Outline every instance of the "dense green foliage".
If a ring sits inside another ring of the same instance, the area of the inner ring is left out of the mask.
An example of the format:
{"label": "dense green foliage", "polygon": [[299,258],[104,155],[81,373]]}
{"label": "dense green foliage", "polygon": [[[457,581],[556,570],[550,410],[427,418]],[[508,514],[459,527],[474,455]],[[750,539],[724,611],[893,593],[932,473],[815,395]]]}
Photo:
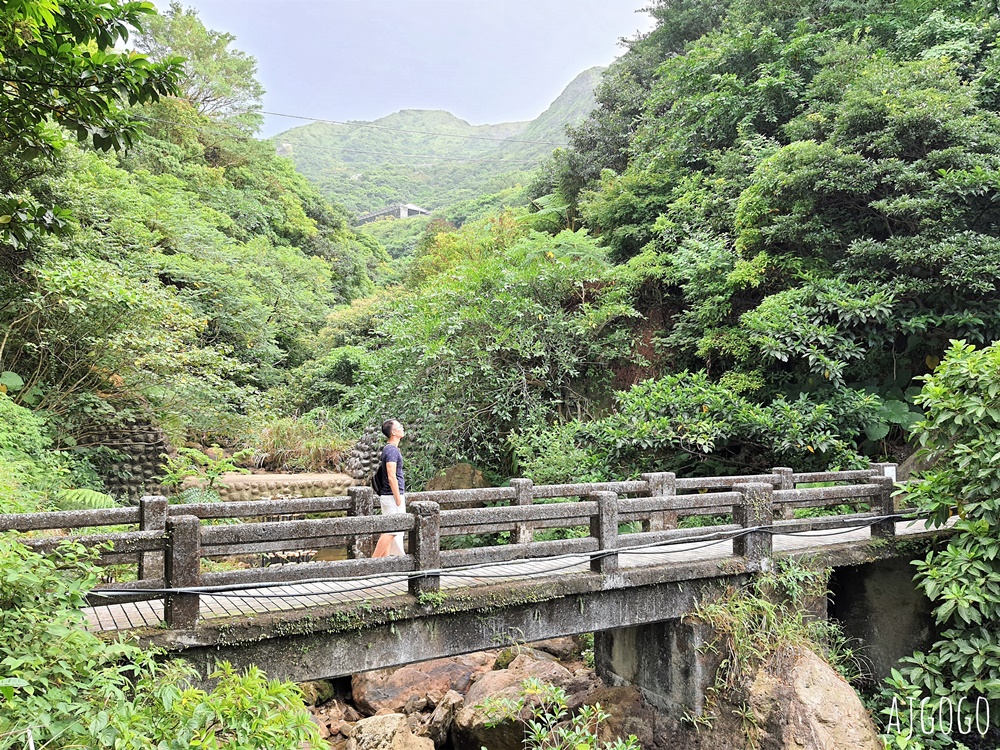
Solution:
{"label": "dense green foliage", "polygon": [[[928,378],[918,399],[927,415],[914,429],[923,451],[936,460],[934,467],[909,488],[908,497],[937,524],[944,524],[950,516],[957,513],[956,532],[944,549],[932,551],[916,563],[918,584],[934,605],[934,615],[941,634],[928,650],[909,657],[888,682],[884,695],[890,709],[896,698],[896,715],[887,715],[888,729],[899,746],[911,748],[947,746],[957,738],[959,731],[935,724],[934,733],[909,725],[908,703],[918,707],[925,698],[930,706],[925,715],[946,718],[950,710],[937,711],[940,702],[949,701],[953,710],[963,698],[967,707],[961,725],[967,724],[979,697],[994,703],[1000,698],[1000,480],[1000,344],[981,349],[955,341],[940,367]],[[993,713],[992,728],[1000,727],[1000,719]],[[985,729],[985,716],[981,716],[978,732]]]}
{"label": "dense green foliage", "polygon": [[84,440],[95,419],[156,418],[173,429],[212,434],[252,406],[255,393],[280,381],[281,368],[298,364],[309,354],[309,341],[332,305],[371,289],[367,273],[380,258],[378,248],[359,240],[345,227],[343,216],[324,203],[290,167],[257,143],[181,129],[182,143],[149,137],[125,159],[111,159],[69,148],[53,171],[28,186],[56,193],[78,220],[73,231],[40,245],[31,258],[0,275],[0,294],[7,331],[2,352],[5,368],[25,380],[17,399],[62,418],[61,427],[76,441]]}
{"label": "dense green foliage", "polygon": [[[180,45],[189,56],[182,84],[206,112],[225,100],[214,120],[182,100],[143,108],[151,132],[126,156],[106,157],[75,148],[27,173],[11,160],[3,173],[8,191],[56,198],[78,217],[63,237],[50,236],[5,261],[0,312],[10,330],[0,348],[14,400],[48,415],[56,448],[78,448],[97,425],[154,420],[176,436],[249,447],[272,467],[334,466],[345,442],[339,437],[392,414],[412,424],[417,478],[463,457],[502,477],[525,471],[540,479],[625,477],[656,467],[691,473],[741,472],[781,462],[803,467],[849,466],[894,448],[919,416],[913,379],[934,367],[952,337],[987,343],[997,337],[1000,225],[994,198],[1000,173],[994,15],[970,3],[801,2],[771,6],[716,0],[660,0],[651,9],[659,24],[610,67],[596,91],[597,107],[531,182],[528,199],[492,163],[460,160],[549,150],[543,146],[450,138],[477,134],[543,141],[591,106],[592,73],[583,77],[536,123],[473,127],[440,113],[407,111],[377,124],[427,133],[319,124],[284,133],[299,169],[358,208],[437,195],[443,219],[376,222],[358,232],[282,159],[241,131],[255,111],[259,86],[233,90],[233,71],[253,71],[253,61],[178,6],[148,27],[142,46],[160,59]],[[399,150],[453,159],[446,172],[406,173],[407,190],[394,194],[364,170]],[[493,187],[463,181],[462,168],[497,178]]]}
{"label": "dense green foliage", "polygon": [[[608,249],[635,306],[652,323],[647,357],[656,372],[702,371],[709,380],[767,410],[806,403],[830,410],[826,441],[807,441],[840,465],[855,448],[872,455],[907,437],[905,429],[919,417],[913,379],[935,367],[952,337],[987,343],[1000,337],[1000,209],[996,200],[1000,174],[996,39],[1000,16],[975,2],[801,2],[766,5],[712,0],[660,0],[652,9],[659,23],[610,68],[597,92],[598,108],[573,134],[573,149],[556,153],[531,188],[537,204],[557,208],[568,223],[586,228]],[[685,419],[622,425],[607,435],[616,452],[638,451],[673,440],[674,431],[690,429]],[[601,424],[556,429],[535,444],[571,444],[577,434],[598,464],[605,464],[608,448],[600,436]],[[775,458],[781,431],[745,442]],[[621,411],[648,395],[622,396]],[[727,433],[724,418],[711,428]]]}
{"label": "dense green foliage", "polygon": [[284,132],[273,139],[292,158],[298,170],[318,186],[324,196],[361,215],[397,203],[413,203],[431,210],[497,193],[526,182],[532,171],[555,146],[566,142],[565,127],[579,123],[593,107],[593,91],[600,69],[594,68],[580,74],[541,116],[530,122],[474,126],[444,111],[405,110],[369,123],[346,124],[315,123]]}
{"label": "dense green foliage", "polygon": [[[0,237],[0,391],[43,418],[48,446],[74,453],[53,459],[59,467],[77,466],[81,457],[94,455],[95,435],[110,426],[151,423],[162,425],[174,438],[231,443],[249,428],[250,416],[264,407],[263,392],[284,381],[287,371],[310,358],[315,336],[332,307],[372,291],[371,272],[388,258],[374,240],[354,234],[348,227],[346,211],[330,205],[267,144],[245,136],[238,114],[236,127],[200,114],[190,103],[175,99],[139,109],[149,132],[126,153],[106,155],[68,144],[52,155],[32,158],[15,142],[0,152],[0,193],[26,205],[60,205],[63,231],[38,233],[27,244],[7,235]],[[0,506],[24,509],[29,496],[46,506],[67,477],[38,478],[46,461],[10,480],[19,487],[16,501],[4,498]],[[194,15],[184,14],[185,27],[199,23]],[[94,482],[77,481],[72,487],[94,488]],[[41,461],[37,451],[18,460]],[[149,32],[165,31],[161,22]]]}
{"label": "dense green foliage", "polygon": [[[449,305],[445,338],[440,333],[441,316],[423,303],[450,289],[482,295],[481,268],[496,276],[495,234],[431,224],[412,252],[401,290],[337,316],[328,334],[338,367],[353,361],[350,384],[337,379],[336,398],[314,402],[331,408],[345,398],[371,415],[394,413],[449,437],[451,456],[477,460],[504,476],[518,470],[543,480],[626,477],[654,468],[700,473],[755,471],[780,462],[805,467],[849,466],[898,448],[919,416],[914,379],[937,365],[951,337],[989,343],[1000,334],[996,299],[1000,284],[1000,216],[995,199],[1000,178],[1000,123],[993,98],[997,17],[973,3],[803,2],[764,7],[748,2],[661,0],[651,9],[659,24],[611,67],[597,90],[598,109],[572,133],[573,147],[556,152],[530,185],[531,209],[508,214],[509,220],[542,231],[531,240],[541,257],[567,230],[596,239],[605,264],[599,277],[574,263],[566,267],[572,282],[617,313],[586,354],[587,368],[567,377],[549,372],[543,388],[522,390],[516,410],[504,405],[518,392],[499,384],[537,366],[529,349],[505,352],[501,368],[491,359],[494,347],[465,322],[465,295]],[[489,288],[497,301],[482,305],[501,331],[508,312],[504,294]],[[401,257],[414,241],[400,228],[379,229]],[[403,363],[388,364],[386,350],[404,349],[422,386],[412,385]],[[301,371],[315,391],[323,372],[311,363]],[[443,371],[424,369],[424,351],[434,351]],[[534,325],[529,334],[549,352],[557,349]],[[374,307],[406,306],[404,321]],[[436,464],[449,452],[440,448],[423,457]],[[490,361],[490,368],[464,366],[471,359]],[[573,297],[550,296],[572,310]]]}
{"label": "dense green foliage", "polygon": [[413,476],[416,481],[461,454],[505,473],[514,469],[509,436],[516,431],[535,432],[559,414],[577,414],[588,402],[588,389],[598,390],[608,376],[604,363],[627,353],[627,341],[615,321],[632,312],[596,289],[610,270],[603,253],[586,234],[565,232],[554,237],[530,231],[507,213],[495,219],[465,225],[461,230],[440,233],[415,256],[409,291],[394,289],[333,316],[323,335],[330,352],[299,369],[288,397],[299,409],[348,407],[360,426],[393,415],[407,424],[423,463]]}
{"label": "dense green foliage", "polygon": [[[446,113],[408,110],[370,124],[312,124],[263,143],[253,138],[262,92],[253,60],[176,3],[160,18],[143,2],[0,1],[0,463],[0,513],[105,503],[95,466],[108,457],[97,438],[108,427],[159,424],[176,441],[246,449],[235,456],[186,448],[165,463],[169,482],[193,473],[213,481],[242,457],[274,470],[333,469],[360,430],[391,416],[405,422],[408,487],[460,460],[473,461],[497,482],[518,473],[542,482],[618,479],[657,469],[698,474],[755,472],[780,463],[803,469],[848,467],[904,449],[911,426],[938,463],[912,494],[938,521],[959,510],[958,535],[919,564],[918,582],[936,606],[941,638],[893,677],[890,689],[911,698],[1000,697],[998,494],[1000,487],[1000,354],[987,346],[1000,337],[1000,12],[969,0],[653,0],[654,30],[632,41],[596,87],[588,70],[535,122],[474,127]],[[292,746],[314,732],[295,711],[292,689],[228,672],[212,695],[183,689],[184,670],[160,667],[132,647],[102,643],[80,629],[79,604],[94,575],[73,548],[45,561],[0,536],[0,662],[15,679],[0,686],[0,733],[36,727],[36,741],[94,746],[242,746]],[[713,615],[739,641],[745,619],[783,630],[772,599],[732,599]],[[353,214],[399,201],[436,209],[434,217],[350,227]],[[133,26],[150,59],[113,50]],[[262,704],[278,709],[273,726],[242,719]],[[571,146],[551,152],[571,122]],[[901,732],[892,739],[901,749],[918,743]],[[804,620],[785,632],[804,638]]]}
{"label": "dense green foliage", "polygon": [[194,747],[299,750],[304,742],[320,743],[318,732],[302,702],[301,694],[295,684],[267,681],[256,668],[238,675],[227,664],[220,668],[218,686],[209,693],[185,686],[193,671],[178,661],[164,665],[155,662],[154,654],[129,643],[104,641],[85,629],[85,594],[98,581],[98,570],[89,564],[90,556],[81,546],[64,545],[54,554],[43,558],[18,543],[12,534],[0,535],[0,660],[5,678],[0,682],[0,748],[27,747],[29,730],[36,747],[58,748],[177,749]]}
{"label": "dense green foliage", "polygon": [[133,142],[137,131],[135,120],[128,111],[128,105],[153,101],[172,92],[179,60],[166,54],[161,63],[154,64],[138,52],[115,52],[115,45],[129,38],[129,28],[138,28],[155,12],[152,3],[144,2],[76,0],[59,4],[53,0],[9,0],[0,7],[0,101],[0,137],[11,147],[56,151],[64,140],[58,129],[49,127],[48,117],[69,130],[81,141],[90,142],[98,149],[120,148]]}
{"label": "dense green foliage", "polygon": [[792,463],[801,470],[823,469],[831,463],[847,468],[867,466],[867,461],[857,453],[853,437],[878,411],[878,398],[856,391],[842,391],[822,404],[802,395],[791,402],[780,396],[766,405],[752,401],[729,385],[712,383],[704,373],[681,373],[643,382],[618,395],[612,413],[595,420],[575,420],[543,432],[519,435],[516,442],[523,472],[542,484],[575,481],[603,481],[636,476],[647,471],[671,471],[687,475],[764,471],[770,467]]}
{"label": "dense green foliage", "polygon": [[[108,498],[98,492],[102,482],[86,459],[65,451],[53,451],[44,418],[25,408],[14,404],[10,397],[0,393],[0,512],[28,512],[47,507],[68,509],[76,505],[106,505]],[[98,456],[107,449],[97,449]]]}
{"label": "dense green foliage", "polygon": [[404,219],[396,219],[392,218],[382,219],[363,225],[358,231],[375,239],[385,250],[391,258],[396,259],[412,254],[425,231],[432,220],[429,216],[416,216]]}
{"label": "dense green foliage", "polygon": [[[0,9],[0,161],[60,151],[69,134],[99,150],[119,149],[133,143],[141,127],[128,105],[157,101],[161,96],[173,93],[179,65],[177,58],[166,56],[157,64],[138,53],[116,51],[116,44],[129,38],[129,28],[141,28],[142,21],[155,12],[151,3],[116,0],[101,3],[85,0],[59,3],[54,0],[7,0]],[[68,221],[65,211],[35,196],[19,195],[0,180],[0,245],[19,251],[39,233],[60,229]]]}

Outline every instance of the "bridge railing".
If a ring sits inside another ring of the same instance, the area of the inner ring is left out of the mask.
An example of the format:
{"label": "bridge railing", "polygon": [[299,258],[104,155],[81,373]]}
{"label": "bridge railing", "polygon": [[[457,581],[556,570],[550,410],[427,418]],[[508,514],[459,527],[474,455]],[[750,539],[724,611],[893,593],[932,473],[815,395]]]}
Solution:
{"label": "bridge railing", "polygon": [[[317,578],[341,578],[408,573],[410,593],[419,594],[438,590],[441,572],[465,566],[573,554],[589,554],[592,571],[608,575],[617,569],[618,555],[646,545],[679,543],[708,535],[731,540],[734,555],[744,558],[747,569],[760,569],[770,556],[772,535],[872,525],[876,537],[894,534],[892,491],[896,466],[883,463],[861,471],[798,473],[779,467],[768,474],[704,478],[678,478],[670,473],[649,473],[637,481],[535,486],[529,479],[512,479],[511,487],[410,493],[408,514],[375,516],[373,492],[367,487],[350,487],[348,497],[178,505],[168,505],[165,498],[144,497],[137,508],[10,515],[0,515],[0,530],[38,531],[96,529],[133,524],[138,530],[27,538],[22,541],[42,553],[67,539],[102,548],[99,565],[138,564],[138,580],[117,585],[116,602],[164,599],[164,619],[170,627],[191,627],[197,622],[201,594],[215,587],[277,585]],[[212,572],[202,571],[202,561],[325,547],[348,547],[351,559]],[[369,555],[377,534],[402,532],[408,536],[407,555],[372,560]],[[784,518],[786,509],[863,503],[871,505],[871,511],[810,518]],[[464,549],[444,549],[442,538],[475,535],[480,543],[501,531],[509,534],[505,543]],[[698,516],[731,516],[732,523],[694,528],[677,528],[679,518]],[[536,531],[583,526],[589,533],[579,538],[537,540]],[[227,524],[218,522],[264,517],[288,519]],[[335,514],[335,518],[300,518],[296,515]],[[619,529],[628,522],[638,522],[637,531]]]}

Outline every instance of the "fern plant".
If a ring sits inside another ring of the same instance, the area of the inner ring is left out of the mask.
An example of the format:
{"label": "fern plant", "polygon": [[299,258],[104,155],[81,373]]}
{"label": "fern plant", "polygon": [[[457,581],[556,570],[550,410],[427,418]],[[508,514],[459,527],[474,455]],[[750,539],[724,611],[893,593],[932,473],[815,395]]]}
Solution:
{"label": "fern plant", "polygon": [[183,490],[173,497],[172,502],[180,504],[211,503],[221,502],[221,497],[216,490],[204,487],[190,487]]}
{"label": "fern plant", "polygon": [[82,488],[75,489],[62,489],[57,491],[54,496],[55,505],[58,510],[91,510],[113,508],[118,507],[119,503],[110,495],[90,489]]}

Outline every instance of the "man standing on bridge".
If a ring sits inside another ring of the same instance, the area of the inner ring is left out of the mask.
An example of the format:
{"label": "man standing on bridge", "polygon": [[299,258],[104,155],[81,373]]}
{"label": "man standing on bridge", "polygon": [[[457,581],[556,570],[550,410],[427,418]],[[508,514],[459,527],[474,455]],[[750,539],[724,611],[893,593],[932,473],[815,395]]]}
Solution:
{"label": "man standing on bridge", "polygon": [[[382,432],[387,438],[387,442],[382,451],[380,465],[376,475],[376,486],[383,515],[405,513],[405,488],[402,456],[398,446],[405,433],[403,426],[398,420],[391,419],[382,423]],[[381,534],[372,556],[376,558],[392,555],[403,555],[403,533]]]}

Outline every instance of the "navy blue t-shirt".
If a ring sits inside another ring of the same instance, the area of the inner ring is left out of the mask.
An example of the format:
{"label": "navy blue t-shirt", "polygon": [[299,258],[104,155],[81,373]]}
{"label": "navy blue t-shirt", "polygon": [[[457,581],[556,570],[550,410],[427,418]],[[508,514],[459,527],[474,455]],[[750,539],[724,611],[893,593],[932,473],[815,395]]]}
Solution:
{"label": "navy blue t-shirt", "polygon": [[[396,465],[396,476],[400,494],[405,492],[403,468],[403,457],[398,447],[388,443],[383,449],[381,459],[387,471],[387,464],[394,461]],[[386,480],[386,484],[382,489],[384,495],[391,495],[391,488]]]}

